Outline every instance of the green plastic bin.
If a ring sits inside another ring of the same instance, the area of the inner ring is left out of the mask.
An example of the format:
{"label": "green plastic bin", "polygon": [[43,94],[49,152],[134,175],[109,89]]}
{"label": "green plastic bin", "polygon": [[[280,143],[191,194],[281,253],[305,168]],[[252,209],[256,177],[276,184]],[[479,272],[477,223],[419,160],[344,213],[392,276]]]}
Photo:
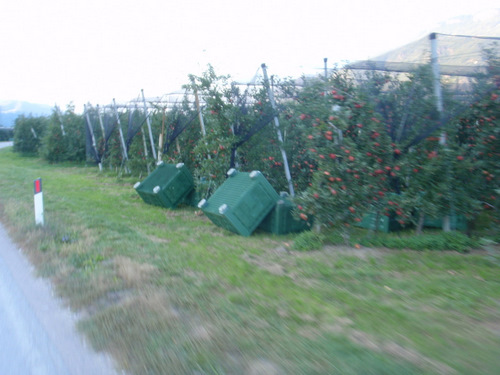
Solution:
{"label": "green plastic bin", "polygon": [[380,214],[379,217],[378,227],[377,229],[376,216],[378,216],[374,213],[370,213],[364,215],[361,221],[356,225],[363,228],[372,230],[376,230],[387,233],[392,231],[396,231],[402,229],[402,227],[397,221],[394,217],[390,216],[390,217]]}
{"label": "green plastic bin", "polygon": [[310,229],[311,222],[297,219],[292,214],[293,210],[296,206],[290,199],[287,193],[282,192],[279,199],[269,214],[264,219],[261,223],[258,228],[271,233],[279,235],[290,233],[298,232]]}
{"label": "green plastic bin", "polygon": [[[450,230],[459,230],[463,231],[467,230],[467,218],[463,215],[452,214],[450,217]],[[438,218],[424,217],[424,227],[437,228],[442,228],[443,220],[443,216],[442,218]]]}
{"label": "green plastic bin", "polygon": [[191,174],[187,168],[182,162],[175,165],[161,162],[153,172],[143,181],[135,184],[134,188],[145,203],[166,208],[174,208],[179,204],[184,202],[186,198],[194,189],[194,182]]}
{"label": "green plastic bin", "polygon": [[260,171],[244,172],[239,172],[234,169],[230,169],[227,174],[228,178],[214,193],[208,200],[203,199],[199,202],[198,206],[204,213],[215,225],[244,236],[250,236],[251,234],[273,208],[280,197]]}

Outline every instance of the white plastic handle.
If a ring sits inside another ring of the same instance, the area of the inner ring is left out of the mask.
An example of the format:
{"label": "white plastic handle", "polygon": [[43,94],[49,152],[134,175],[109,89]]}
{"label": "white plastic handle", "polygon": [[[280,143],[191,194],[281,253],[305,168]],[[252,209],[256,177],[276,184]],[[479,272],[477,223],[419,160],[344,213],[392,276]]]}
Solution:
{"label": "white plastic handle", "polygon": [[219,208],[219,210],[218,210],[221,215],[222,215],[226,212],[228,208],[227,204],[222,204]]}
{"label": "white plastic handle", "polygon": [[252,171],[249,176],[250,176],[251,179],[253,179],[259,175],[260,173],[260,171]]}

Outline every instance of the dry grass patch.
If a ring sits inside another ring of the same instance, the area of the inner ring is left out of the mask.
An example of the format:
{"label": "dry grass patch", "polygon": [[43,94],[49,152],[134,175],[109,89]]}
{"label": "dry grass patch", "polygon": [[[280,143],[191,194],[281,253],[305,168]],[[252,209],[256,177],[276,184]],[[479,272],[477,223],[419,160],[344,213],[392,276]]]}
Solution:
{"label": "dry grass patch", "polygon": [[128,310],[134,310],[143,314],[147,312],[153,312],[166,321],[170,322],[173,320],[177,320],[181,318],[179,311],[171,305],[167,292],[165,291],[153,288],[143,288],[138,294],[130,295],[122,301],[121,306],[122,307]]}
{"label": "dry grass patch", "polygon": [[150,282],[158,273],[158,270],[156,266],[146,263],[139,263],[127,257],[121,256],[116,256],[113,261],[117,275],[124,283],[127,288],[139,288],[145,284]]}
{"label": "dry grass patch", "polygon": [[249,263],[255,265],[261,269],[269,272],[274,275],[282,276],[286,274],[286,271],[284,265],[277,262],[272,261],[268,259],[264,256],[259,256],[252,254],[248,254],[246,253],[242,255],[243,259]]}

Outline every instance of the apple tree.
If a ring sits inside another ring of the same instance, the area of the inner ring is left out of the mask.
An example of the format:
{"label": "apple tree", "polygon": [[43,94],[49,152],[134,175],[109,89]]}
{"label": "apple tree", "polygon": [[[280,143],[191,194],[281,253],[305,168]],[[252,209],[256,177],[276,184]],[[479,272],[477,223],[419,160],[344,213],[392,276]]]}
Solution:
{"label": "apple tree", "polygon": [[364,214],[369,213],[389,215],[389,211],[398,211],[403,221],[407,215],[398,206],[398,197],[394,193],[396,189],[393,182],[403,170],[396,158],[400,151],[395,143],[391,142],[385,123],[375,113],[373,108],[344,72],[337,72],[330,80],[311,82],[305,86],[297,100],[297,109],[303,111],[298,115],[305,137],[304,141],[307,146],[308,165],[312,174],[310,186],[297,197],[299,215],[305,219],[312,215],[321,226],[347,226],[361,221]]}

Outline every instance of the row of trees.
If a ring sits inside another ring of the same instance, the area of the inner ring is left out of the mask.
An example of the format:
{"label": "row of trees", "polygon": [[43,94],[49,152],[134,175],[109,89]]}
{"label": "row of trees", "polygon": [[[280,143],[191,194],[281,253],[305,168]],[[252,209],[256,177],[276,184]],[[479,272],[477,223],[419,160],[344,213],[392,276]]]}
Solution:
{"label": "row of trees", "polygon": [[[277,103],[270,102],[268,80],[245,88],[230,82],[229,77],[216,75],[211,66],[202,76],[190,76],[186,89],[191,94],[173,108],[167,108],[161,103],[150,103],[156,109],[149,114],[153,138],[162,140],[160,148],[163,160],[173,163],[182,162],[189,167],[196,179],[213,190],[225,180],[227,170],[232,166],[246,171],[260,170],[278,191],[289,191],[282,150],[285,151],[298,207],[297,215],[306,220],[313,217],[320,226],[346,227],[362,220],[365,214],[372,213],[378,218],[386,215],[404,225],[413,222],[419,231],[426,217],[463,215],[471,221],[484,208],[498,210],[499,168],[500,63],[493,53],[489,55],[490,68],[487,74],[478,78],[467,103],[455,99],[452,91],[444,87],[444,114],[436,110],[430,67],[424,67],[403,78],[369,71],[360,82],[348,71],[339,69],[326,78],[304,79],[300,85],[290,80],[272,82],[272,89]],[[14,150],[25,153],[37,153],[51,162],[92,160],[101,163],[106,167],[144,175],[155,166],[144,112],[134,107],[119,113],[119,124],[114,113],[89,107],[86,115],[79,115],[69,106],[65,113],[56,112],[49,118],[18,118],[15,125]],[[194,92],[201,101],[201,114],[191,98]]]}
{"label": "row of trees", "polygon": [[304,216],[315,216],[322,224],[338,226],[359,222],[368,211],[378,218],[383,215],[389,216],[403,225],[414,222],[419,233],[426,217],[449,218],[461,215],[472,221],[483,208],[498,208],[499,136],[499,85],[493,81],[476,92],[474,102],[467,104],[454,102],[450,92],[444,106],[451,109],[444,115],[435,110],[431,71],[426,67],[411,75],[407,81],[386,81],[380,75],[362,87],[354,86],[344,77],[338,77],[326,94],[323,85],[311,85],[301,92],[297,102],[302,104],[297,126],[302,126],[307,136],[308,165],[313,172],[311,186],[297,197]]}
{"label": "row of trees", "polygon": [[69,106],[63,115],[56,108],[50,117],[34,117],[21,115],[16,119],[14,129],[14,151],[25,155],[36,156],[40,156],[53,163],[66,161],[81,162],[86,160],[86,152],[85,125],[82,116],[75,113],[73,106]]}
{"label": "row of trees", "polygon": [[0,126],[0,141],[10,141],[13,137],[13,129],[11,128],[1,128]]}

